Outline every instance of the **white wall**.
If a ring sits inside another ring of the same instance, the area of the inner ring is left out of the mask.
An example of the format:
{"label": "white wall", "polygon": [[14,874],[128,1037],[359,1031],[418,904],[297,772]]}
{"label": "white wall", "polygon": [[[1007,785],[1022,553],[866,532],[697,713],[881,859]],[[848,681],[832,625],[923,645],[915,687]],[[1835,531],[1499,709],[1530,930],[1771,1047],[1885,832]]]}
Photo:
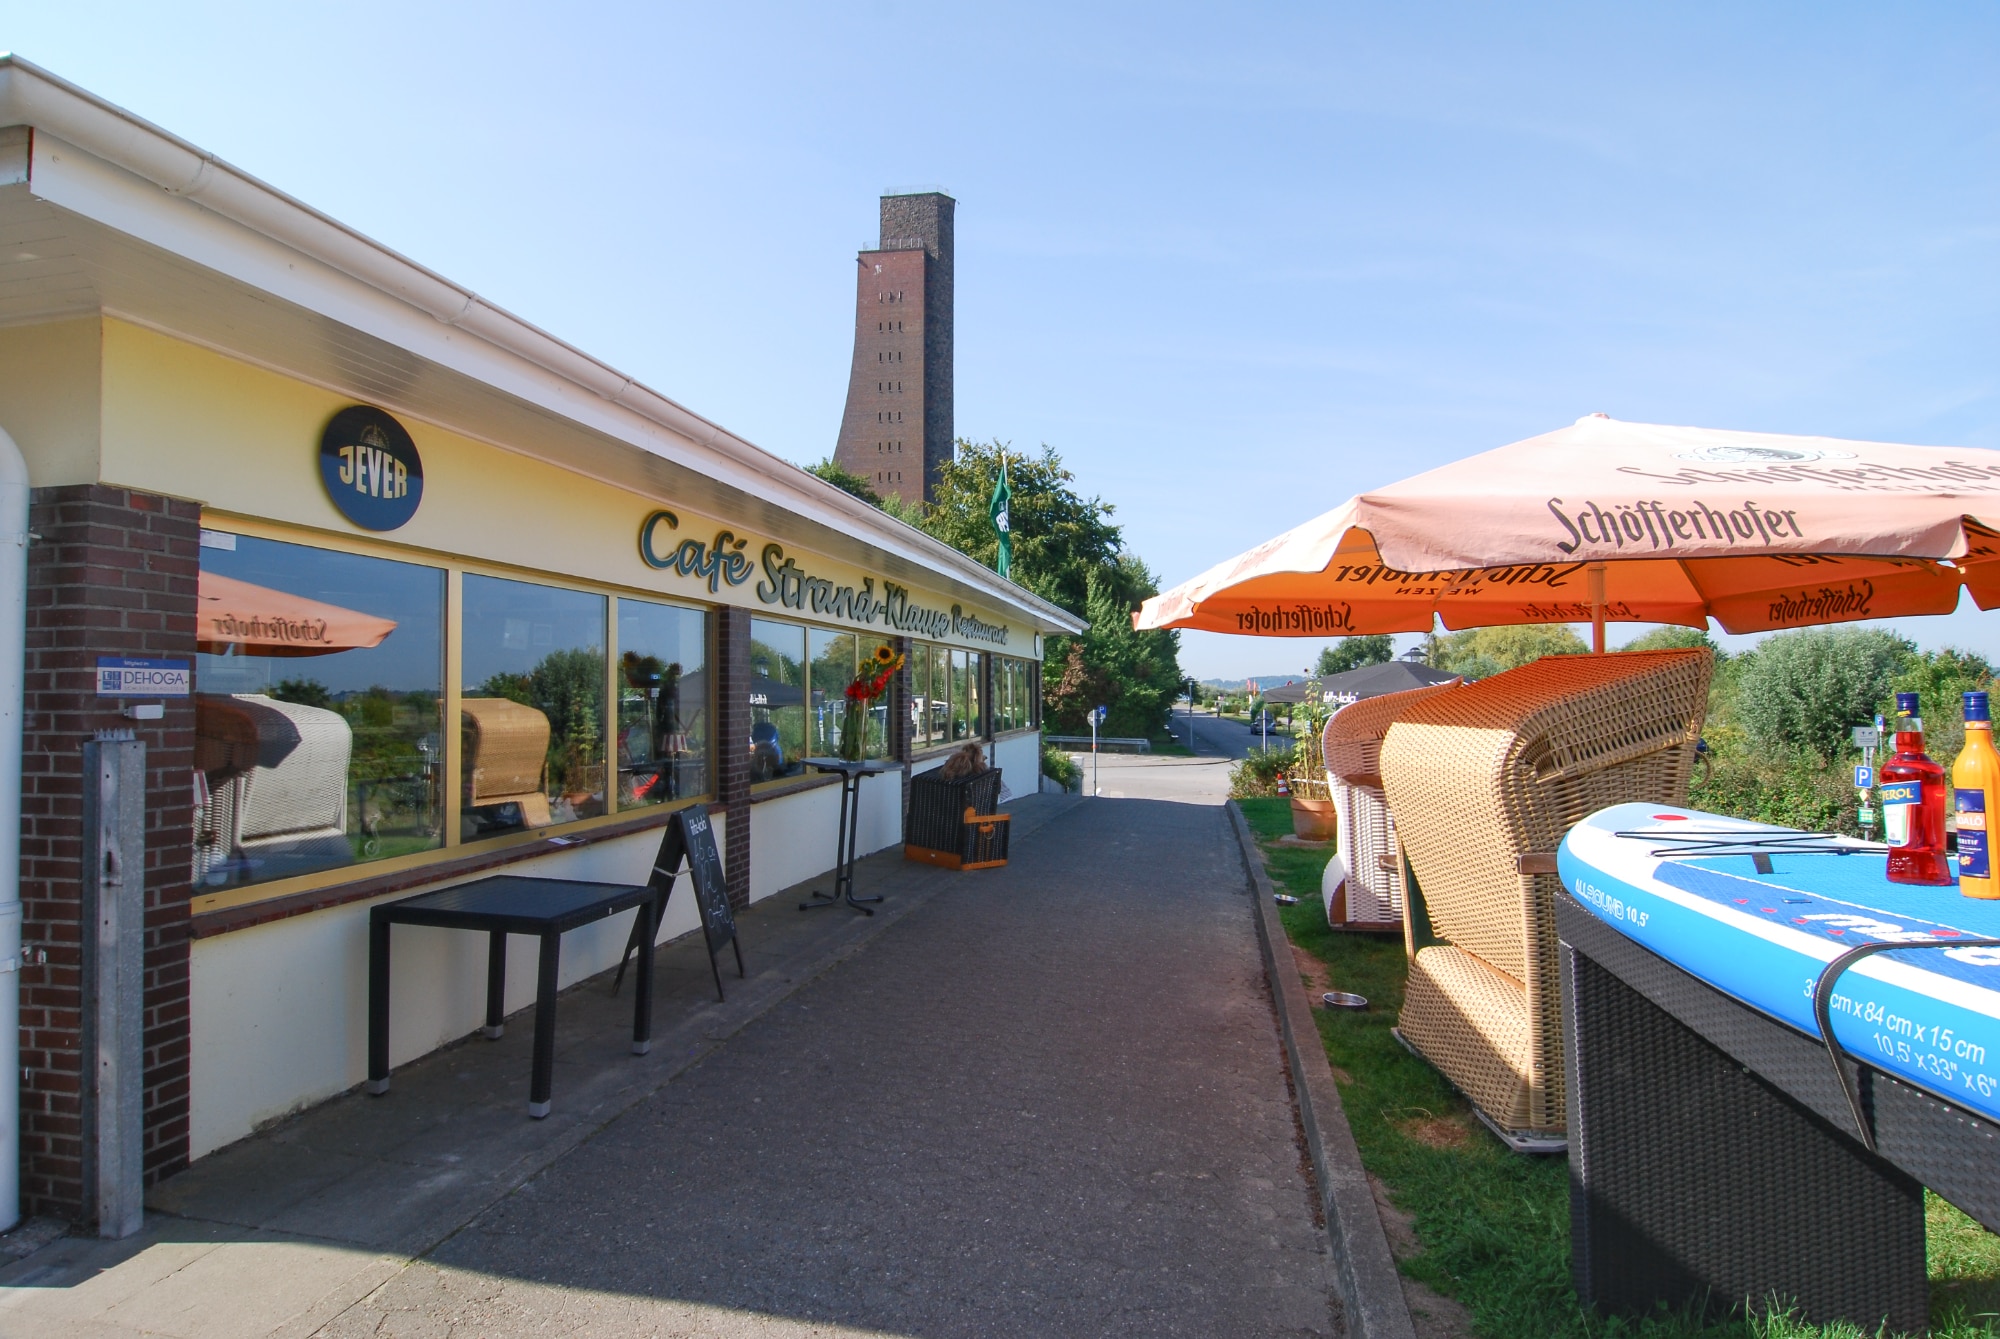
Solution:
{"label": "white wall", "polygon": [[[191,957],[191,1157],[198,1157],[250,1134],[257,1126],[350,1088],[366,1078],[368,909],[383,898],[330,909],[193,942]],[[475,1030],[484,1022],[485,935],[400,925],[391,934],[391,1063],[398,1066]],[[508,865],[507,873],[623,883],[644,883],[663,834],[655,830]],[[616,965],[635,913],[625,913],[563,936],[560,983],[565,986]],[[509,941],[506,1007],[511,1013],[534,1000],[538,944],[515,935]],[[671,896],[660,939],[671,938],[699,926],[699,913],[683,880]],[[715,814],[718,845],[726,852],[725,815]]]}
{"label": "white wall", "polygon": [[[841,788],[828,785],[753,804],[751,811],[751,901],[759,900],[834,868]],[[862,778],[860,792],[861,813],[855,848],[858,857],[902,842],[902,783],[899,771]]]}
{"label": "white wall", "polygon": [[1016,797],[1035,794],[1039,789],[1040,746],[1041,736],[1038,732],[1008,737],[995,742],[994,761],[1002,772],[1004,786]]}

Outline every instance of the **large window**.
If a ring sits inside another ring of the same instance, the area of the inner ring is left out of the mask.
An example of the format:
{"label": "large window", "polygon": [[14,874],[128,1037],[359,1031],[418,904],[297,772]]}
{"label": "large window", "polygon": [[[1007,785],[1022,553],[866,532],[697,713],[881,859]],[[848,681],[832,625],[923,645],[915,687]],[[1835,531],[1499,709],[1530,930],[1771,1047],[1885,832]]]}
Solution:
{"label": "large window", "polygon": [[[881,639],[772,620],[751,620],[750,727],[751,781],[758,783],[801,774],[806,756],[839,756],[847,726],[846,689],[856,678],[864,658],[874,656]],[[887,757],[887,697],[885,693],[862,714],[863,757]]]}
{"label": "large window", "polygon": [[707,616],[698,610],[631,599],[618,600],[618,802],[621,808],[695,797],[709,793]]}
{"label": "large window", "polygon": [[444,573],[441,569],[214,531],[203,531],[200,553],[195,758],[196,816],[194,881],[203,890],[261,882],[435,848],[443,843],[440,706],[443,690]]}
{"label": "large window", "polygon": [[806,735],[805,687],[806,633],[804,626],[754,618],[751,624],[750,671],[749,679],[751,782],[756,783],[799,774],[803,769]]}
{"label": "large window", "polygon": [[915,643],[910,654],[911,693],[910,710],[914,747],[921,749],[982,737],[989,724],[995,733],[1037,727],[1041,716],[1035,699],[1033,665],[1019,657],[991,655],[992,702],[983,702],[982,660],[986,655],[929,643]]}
{"label": "large window", "polygon": [[460,822],[462,840],[594,816],[606,812],[605,739],[605,596],[531,583],[469,574],[463,578]]}

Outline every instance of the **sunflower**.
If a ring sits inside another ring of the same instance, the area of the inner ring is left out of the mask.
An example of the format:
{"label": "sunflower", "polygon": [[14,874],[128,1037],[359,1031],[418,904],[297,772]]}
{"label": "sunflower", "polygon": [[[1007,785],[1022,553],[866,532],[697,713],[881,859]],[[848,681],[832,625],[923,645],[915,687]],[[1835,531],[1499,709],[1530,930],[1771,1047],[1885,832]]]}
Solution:
{"label": "sunflower", "polygon": [[873,655],[874,660],[881,665],[887,665],[897,659],[897,652],[889,644],[883,644],[878,646]]}

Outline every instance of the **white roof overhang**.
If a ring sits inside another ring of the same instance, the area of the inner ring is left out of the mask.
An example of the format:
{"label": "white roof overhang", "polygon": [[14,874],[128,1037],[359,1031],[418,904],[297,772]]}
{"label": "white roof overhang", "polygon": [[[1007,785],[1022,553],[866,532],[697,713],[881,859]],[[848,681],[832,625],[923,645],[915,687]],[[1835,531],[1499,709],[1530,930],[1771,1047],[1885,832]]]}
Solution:
{"label": "white roof overhang", "polygon": [[1022,618],[1042,632],[1078,632],[1084,623],[936,540],[735,435],[609,366],[193,146],[14,56],[0,55],[0,324],[18,324],[102,311],[633,491],[793,537],[804,548]]}

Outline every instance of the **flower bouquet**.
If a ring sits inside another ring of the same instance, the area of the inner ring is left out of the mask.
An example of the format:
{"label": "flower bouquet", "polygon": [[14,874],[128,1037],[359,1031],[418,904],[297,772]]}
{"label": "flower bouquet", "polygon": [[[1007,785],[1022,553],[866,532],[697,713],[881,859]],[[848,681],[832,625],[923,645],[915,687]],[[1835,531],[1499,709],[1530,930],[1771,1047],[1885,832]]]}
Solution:
{"label": "flower bouquet", "polygon": [[858,761],[864,756],[867,719],[870,706],[885,694],[892,679],[905,665],[905,656],[887,644],[881,644],[862,663],[862,667],[845,691],[845,703],[838,754],[843,760]]}

